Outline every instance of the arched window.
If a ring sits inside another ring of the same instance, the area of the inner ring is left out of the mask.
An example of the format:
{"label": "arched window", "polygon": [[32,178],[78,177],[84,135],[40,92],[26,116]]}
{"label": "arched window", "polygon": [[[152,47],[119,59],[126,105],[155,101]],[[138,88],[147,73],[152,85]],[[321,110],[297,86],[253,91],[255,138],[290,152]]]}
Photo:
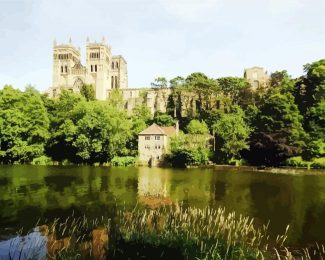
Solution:
{"label": "arched window", "polygon": [[116,62],[116,68],[118,68],[118,62]]}
{"label": "arched window", "polygon": [[254,80],[253,82],[253,86],[255,89],[259,87],[259,81],[258,80]]}
{"label": "arched window", "polygon": [[115,87],[117,90],[118,86],[118,79],[116,75],[115,77]]}
{"label": "arched window", "polygon": [[91,72],[93,72],[93,65],[91,65]]}
{"label": "arched window", "polygon": [[112,62],[112,69],[114,69],[114,62]]}
{"label": "arched window", "polygon": [[115,88],[114,87],[114,76],[111,76],[111,89]]}
{"label": "arched window", "polygon": [[61,66],[61,73],[63,73],[63,66]]}
{"label": "arched window", "polygon": [[68,70],[67,66],[65,66],[65,67],[65,71],[67,74]]}
{"label": "arched window", "polygon": [[97,72],[97,65],[95,65],[95,72]]}

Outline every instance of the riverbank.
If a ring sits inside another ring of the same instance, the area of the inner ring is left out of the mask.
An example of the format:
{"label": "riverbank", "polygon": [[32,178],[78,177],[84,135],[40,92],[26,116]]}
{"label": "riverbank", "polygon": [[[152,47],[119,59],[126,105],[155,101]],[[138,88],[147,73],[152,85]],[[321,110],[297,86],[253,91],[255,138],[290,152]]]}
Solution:
{"label": "riverbank", "polygon": [[214,170],[221,171],[241,171],[239,172],[246,171],[261,172],[279,174],[289,174],[293,175],[310,174],[322,175],[323,173],[325,176],[325,169],[311,169],[303,168],[283,167],[277,167],[279,168],[271,167],[266,167],[246,166],[222,165],[212,165],[210,166],[202,166],[203,168],[207,167],[208,168],[213,168]]}
{"label": "riverbank", "polygon": [[311,257],[325,257],[324,246],[320,245],[312,248],[302,248],[291,251],[285,244],[289,227],[288,225],[283,234],[273,238],[268,233],[268,225],[256,228],[254,219],[240,215],[234,212],[226,213],[225,208],[213,209],[209,207],[202,209],[191,207],[184,207],[178,203],[172,205],[153,209],[143,208],[135,208],[131,211],[122,210],[116,211],[114,219],[107,219],[103,217],[90,220],[84,216],[78,217],[72,215],[65,219],[56,219],[52,222],[46,222],[24,235],[22,234],[8,240],[0,242],[0,257],[25,255],[31,258],[42,256],[51,259],[68,259],[77,257],[99,259],[155,259],[158,255],[160,259],[276,259],[292,259],[296,257],[303,259],[311,259]]}

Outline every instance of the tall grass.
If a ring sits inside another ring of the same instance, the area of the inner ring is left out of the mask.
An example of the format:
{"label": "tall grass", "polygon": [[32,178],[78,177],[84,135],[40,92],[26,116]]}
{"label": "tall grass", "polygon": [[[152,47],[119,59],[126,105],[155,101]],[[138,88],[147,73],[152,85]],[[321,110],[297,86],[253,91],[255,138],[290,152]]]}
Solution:
{"label": "tall grass", "polygon": [[238,215],[233,212],[229,213],[223,208],[213,209],[209,207],[202,209],[191,207],[186,208],[178,204],[173,205],[151,209],[135,208],[131,211],[124,210],[117,210],[111,219],[100,218],[96,219],[88,219],[84,216],[80,217],[71,216],[66,219],[56,219],[52,222],[39,228],[44,236],[48,236],[48,259],[92,259],[197,259],[320,259],[325,256],[325,250],[323,245],[316,245],[310,249],[291,250],[285,246],[289,225],[283,234],[273,239],[268,236],[268,224],[259,228],[255,227],[253,218]]}

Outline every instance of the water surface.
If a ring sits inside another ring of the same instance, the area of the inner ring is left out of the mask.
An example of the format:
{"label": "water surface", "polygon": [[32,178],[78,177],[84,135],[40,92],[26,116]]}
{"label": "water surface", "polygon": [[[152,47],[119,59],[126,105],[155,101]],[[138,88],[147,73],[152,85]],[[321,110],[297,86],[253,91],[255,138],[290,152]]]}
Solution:
{"label": "water surface", "polygon": [[23,227],[26,231],[34,226],[39,218],[50,220],[59,217],[64,218],[72,214],[94,218],[103,216],[110,217],[114,209],[124,208],[129,211],[136,205],[155,207],[160,204],[175,202],[181,202],[186,206],[193,206],[201,208],[208,206],[216,208],[220,206],[226,207],[227,211],[236,211],[236,213],[255,217],[257,225],[266,224],[270,219],[270,230],[271,234],[283,233],[287,225],[290,224],[289,239],[289,244],[300,246],[316,242],[325,243],[325,175],[289,175],[242,171],[222,171],[214,169],[188,169],[184,170],[151,168],[117,168],[77,166],[68,167],[48,166],[0,166],[0,238],[13,233]]}

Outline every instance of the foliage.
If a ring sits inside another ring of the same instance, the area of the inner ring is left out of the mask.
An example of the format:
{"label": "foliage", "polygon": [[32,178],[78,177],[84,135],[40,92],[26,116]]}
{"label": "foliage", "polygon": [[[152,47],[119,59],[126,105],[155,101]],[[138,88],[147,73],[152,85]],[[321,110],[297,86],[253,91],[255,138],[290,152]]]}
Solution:
{"label": "foliage", "polygon": [[226,113],[222,114],[219,120],[214,123],[212,127],[216,135],[219,139],[221,143],[220,151],[217,150],[217,153],[221,151],[225,153],[228,160],[234,158],[239,157],[239,151],[248,148],[247,140],[251,132],[251,128],[246,124],[244,120],[245,116],[244,112],[239,106],[234,106],[231,113]]}
{"label": "foliage", "polygon": [[33,159],[42,155],[44,151],[44,146],[49,136],[48,127],[49,129],[49,119],[40,94],[32,87],[27,88],[25,92],[15,89],[10,86],[5,86],[0,92],[0,163],[26,163],[32,161]]}
{"label": "foliage", "polygon": [[93,86],[91,85],[83,84],[80,90],[80,94],[85,97],[86,100],[88,101],[92,101],[96,99],[95,94],[95,90]]}
{"label": "foliage", "polygon": [[168,81],[167,80],[165,77],[158,77],[154,80],[155,81],[151,83],[151,86],[155,88],[167,88]]}
{"label": "foliage", "polygon": [[124,156],[122,157],[116,156],[115,155],[111,161],[111,164],[114,166],[121,166],[125,167],[126,166],[131,166],[135,164],[135,157],[129,156]]}
{"label": "foliage", "polygon": [[168,159],[173,166],[178,167],[184,167],[194,165],[200,165],[207,164],[209,160],[210,154],[209,142],[210,136],[202,134],[184,134],[183,132],[179,132],[177,136],[172,137],[170,143],[170,154]]}
{"label": "foliage", "polygon": [[297,167],[315,168],[315,169],[319,168],[320,169],[325,169],[325,157],[318,158],[314,158],[308,161],[302,160],[304,159],[300,156],[295,156],[297,157],[292,157],[286,160],[286,165]]}
{"label": "foliage", "polygon": [[202,134],[204,135],[209,134],[209,130],[205,122],[204,121],[200,122],[199,120],[192,119],[194,120],[189,121],[191,122],[187,125],[187,132],[190,134]]}
{"label": "foliage", "polygon": [[286,164],[286,160],[291,157],[301,156],[303,160],[312,161],[324,157],[325,143],[325,60],[320,60],[304,66],[305,74],[297,79],[292,79],[285,70],[272,73],[267,86],[254,92],[245,79],[236,77],[211,78],[198,71],[185,77],[177,76],[169,81],[164,77],[157,77],[152,85],[157,93],[156,99],[164,102],[167,108],[166,113],[157,110],[153,118],[146,104],[147,91],[142,91],[132,114],[128,115],[125,110],[125,104],[121,91],[116,89],[111,91],[107,102],[95,100],[94,88],[90,85],[83,85],[79,95],[63,90],[58,99],[50,99],[45,95],[40,95],[33,87],[28,86],[25,91],[16,90],[6,85],[0,92],[0,163],[46,163],[46,155],[54,161],[74,163],[106,163],[116,156],[138,156],[138,133],[153,123],[163,126],[174,126],[177,119],[181,129],[190,134],[171,141],[172,151],[170,157],[175,161],[179,159],[181,165],[205,164],[208,160],[210,150],[208,133],[214,134],[215,161],[225,163],[238,162],[241,157],[253,165],[262,165],[277,166]]}
{"label": "foliage", "polygon": [[31,164],[34,165],[52,165],[53,163],[52,159],[50,157],[43,155],[37,158],[34,158]]}
{"label": "foliage", "polygon": [[155,114],[153,119],[153,123],[155,123],[160,126],[174,126],[175,124],[175,120],[170,115],[163,113],[159,111],[158,110]]}
{"label": "foliage", "polygon": [[302,124],[302,117],[296,104],[295,105],[295,100],[291,92],[296,81],[290,79],[283,73],[281,77],[282,81],[276,83],[274,87],[267,90],[263,97],[256,114],[252,118],[252,124],[255,129],[250,139],[250,148],[242,153],[249,163],[255,165],[261,165],[278,166],[284,163],[289,157],[299,155],[304,147],[307,136]]}
{"label": "foliage", "polygon": [[286,165],[296,167],[306,167],[310,168],[309,167],[311,163],[312,162],[304,161],[301,156],[293,156],[295,157],[288,158],[286,161]]}
{"label": "foliage", "polygon": [[311,167],[314,168],[325,169],[325,157],[321,157],[323,158],[316,158],[312,160]]}

